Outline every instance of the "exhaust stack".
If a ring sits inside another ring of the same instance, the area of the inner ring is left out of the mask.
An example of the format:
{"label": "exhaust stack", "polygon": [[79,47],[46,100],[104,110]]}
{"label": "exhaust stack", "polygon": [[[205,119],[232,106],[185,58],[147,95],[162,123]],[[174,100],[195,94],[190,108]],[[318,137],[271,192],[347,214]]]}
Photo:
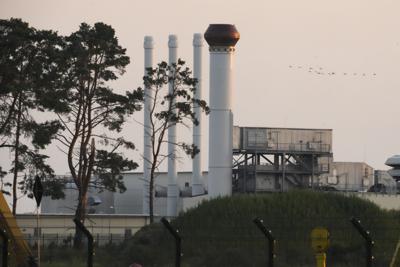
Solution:
{"label": "exhaust stack", "polygon": [[[170,123],[168,130],[168,178],[167,201],[167,216],[172,217],[178,215],[177,209],[179,194],[179,188],[177,182],[176,154],[176,150],[175,145],[177,143],[176,132],[176,123]],[[168,48],[169,46],[169,65],[177,64],[177,57],[178,39],[176,35],[169,35]],[[172,94],[174,89],[172,81],[169,84],[169,94]],[[171,71],[169,75],[174,75]]]}
{"label": "exhaust stack", "polygon": [[233,88],[233,65],[235,46],[239,39],[240,35],[235,26],[230,24],[210,24],[204,35],[205,39],[209,45],[210,57],[210,92],[209,139],[209,156],[208,189],[209,198],[215,198],[219,196],[228,196],[232,194],[232,130],[233,126],[232,113],[232,101],[231,97]]}
{"label": "exhaust stack", "polygon": [[[150,180],[151,158],[151,152],[152,148],[151,143],[151,137],[150,114],[150,110],[152,106],[154,96],[152,91],[148,88],[144,87],[144,137],[143,160],[144,187],[143,190],[143,214],[149,214],[150,210],[149,205],[149,190]],[[147,76],[147,68],[153,68],[154,55],[153,51],[154,47],[153,36],[144,36],[144,75]]]}
{"label": "exhaust stack", "polygon": [[[201,165],[202,145],[201,137],[202,119],[201,108],[196,105],[194,109],[195,116],[199,123],[197,126],[193,124],[193,144],[201,151],[193,158],[192,183],[192,196],[196,196],[201,195],[205,193],[201,170],[202,164]],[[202,34],[196,33],[193,37],[193,75],[195,79],[197,79],[196,90],[194,98],[198,99],[202,99],[202,55],[203,39]]]}

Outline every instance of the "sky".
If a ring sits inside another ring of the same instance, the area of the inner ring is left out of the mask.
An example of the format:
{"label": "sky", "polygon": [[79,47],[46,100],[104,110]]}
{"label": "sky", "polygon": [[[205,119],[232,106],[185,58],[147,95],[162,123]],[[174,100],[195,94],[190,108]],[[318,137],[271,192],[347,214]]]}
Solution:
{"label": "sky", "polygon": [[[400,18],[398,14],[400,2],[393,0],[339,0],[335,1],[313,0],[282,0],[276,1],[266,0],[232,1],[218,0],[155,0],[151,1],[127,0],[70,0],[66,1],[50,0],[0,0],[0,19],[20,18],[38,29],[51,29],[65,35],[77,30],[80,23],[85,22],[92,24],[100,21],[111,25],[115,29],[121,45],[126,48],[131,61],[124,75],[113,84],[116,91],[122,92],[140,87],[143,74],[143,37],[151,34],[155,40],[156,62],[168,59],[168,34],[177,34],[179,41],[179,56],[192,66],[192,43],[193,33],[204,33],[210,23],[224,23],[235,24],[242,37],[236,46],[233,97],[234,124],[242,126],[318,128],[333,129],[333,152],[335,161],[364,161],[376,169],[387,169],[384,163],[387,158],[400,152],[400,110],[397,106],[400,96]],[[137,113],[127,124],[123,134],[135,142],[137,150],[128,155],[140,162],[140,155],[143,145],[143,129],[136,121],[142,121],[143,113]],[[58,174],[68,173],[63,156],[54,145],[44,152],[51,156],[50,162]],[[209,63],[208,49],[206,43],[203,52],[203,96],[208,101]],[[206,117],[203,123],[203,151],[208,151],[207,141],[208,122]],[[177,170],[190,170],[191,162],[182,158]],[[179,129],[183,139],[190,140],[190,129]],[[0,159],[7,162],[10,154],[1,150]],[[203,153],[203,169],[207,170],[207,153]]]}

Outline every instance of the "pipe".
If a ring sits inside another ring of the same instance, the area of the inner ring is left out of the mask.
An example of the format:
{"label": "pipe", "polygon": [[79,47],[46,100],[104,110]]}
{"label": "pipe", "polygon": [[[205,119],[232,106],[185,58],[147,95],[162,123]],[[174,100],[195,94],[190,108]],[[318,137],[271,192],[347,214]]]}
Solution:
{"label": "pipe", "polygon": [[[177,207],[179,195],[179,190],[177,182],[176,156],[176,145],[177,141],[176,134],[176,123],[169,123],[168,130],[168,178],[167,201],[167,216],[172,217],[177,215]],[[173,76],[173,65],[177,63],[177,56],[178,40],[176,35],[169,35],[168,48],[169,46],[169,65],[172,69],[168,75]],[[169,83],[169,93],[170,95],[174,94],[174,85],[172,79]],[[176,113],[176,109],[173,109],[172,113]],[[173,103],[171,104],[174,105],[175,99],[172,99]]]}
{"label": "pipe", "polygon": [[[144,90],[144,136],[143,159],[143,172],[144,176],[143,199],[143,214],[149,214],[149,194],[150,182],[151,156],[151,152],[152,148],[151,143],[151,134],[150,115],[150,111],[152,106],[153,100],[153,93],[150,89],[145,87]],[[153,51],[154,47],[153,36],[144,36],[144,75],[147,76],[147,69],[153,67],[154,54]]]}
{"label": "pipe", "polygon": [[210,92],[209,141],[209,173],[208,186],[209,198],[215,198],[219,196],[228,196],[232,194],[232,147],[231,132],[233,127],[231,115],[232,105],[231,101],[233,86],[233,63],[235,46],[240,36],[234,25],[224,24],[211,24],[208,28],[204,36],[209,45],[210,57]]}
{"label": "pipe", "polygon": [[[192,196],[196,196],[201,195],[205,193],[201,170],[202,166],[202,146],[201,135],[202,123],[201,108],[197,105],[195,105],[194,108],[195,117],[198,121],[198,125],[193,125],[193,144],[200,150],[198,154],[197,153],[193,159],[192,184]],[[196,89],[194,97],[196,99],[202,99],[202,55],[203,39],[201,33],[195,33],[193,37],[193,77],[197,80]]]}

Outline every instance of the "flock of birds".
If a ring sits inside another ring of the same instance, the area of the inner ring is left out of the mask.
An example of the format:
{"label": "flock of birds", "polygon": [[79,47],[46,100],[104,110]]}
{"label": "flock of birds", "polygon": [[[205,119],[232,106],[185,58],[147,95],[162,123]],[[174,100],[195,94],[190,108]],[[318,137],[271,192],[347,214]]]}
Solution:
{"label": "flock of birds", "polygon": [[307,67],[296,65],[298,66],[293,65],[289,65],[288,67],[293,70],[304,70],[311,74],[321,75],[336,76],[340,75],[347,76],[358,76],[365,77],[369,76],[374,77],[378,75],[375,73],[368,73],[348,72],[337,72],[324,70],[322,67]]}

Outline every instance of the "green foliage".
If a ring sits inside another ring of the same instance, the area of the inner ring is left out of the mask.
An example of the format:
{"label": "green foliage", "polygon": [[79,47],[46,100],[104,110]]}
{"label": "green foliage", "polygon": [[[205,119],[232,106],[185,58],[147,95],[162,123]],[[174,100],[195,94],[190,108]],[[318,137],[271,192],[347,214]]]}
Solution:
{"label": "green foliage", "polygon": [[[14,154],[13,166],[10,171],[13,176],[12,188],[13,202],[13,211],[15,215],[17,202],[17,186],[23,194],[29,194],[30,186],[23,184],[30,179],[19,180],[21,176],[28,177],[40,173],[47,181],[55,177],[50,166],[45,163],[47,156],[41,154],[37,151],[46,147],[62,127],[58,121],[37,122],[32,115],[33,111],[41,112],[49,110],[59,110],[66,107],[65,102],[61,101],[62,94],[58,94],[59,90],[57,81],[62,75],[59,59],[61,40],[55,32],[49,31],[39,31],[19,19],[12,19],[8,20],[0,20],[0,148],[9,148]],[[29,140],[30,137],[33,147],[22,142]],[[44,101],[52,93],[52,102]]]}
{"label": "green foliage", "polygon": [[[331,244],[327,254],[328,266],[361,266],[364,261],[364,242],[348,220],[353,216],[359,218],[364,226],[370,230],[375,241],[374,255],[376,259],[376,266],[387,266],[393,253],[400,231],[398,224],[399,220],[399,212],[390,212],[382,210],[370,202],[354,197],[346,197],[340,194],[300,191],[280,194],[254,195],[245,195],[219,199],[202,203],[199,207],[182,214],[171,223],[177,228],[183,239],[183,262],[189,266],[262,266],[266,264],[267,254],[267,244],[263,235],[255,226],[252,221],[256,217],[261,217],[277,240],[277,251],[276,266],[315,266],[314,258],[309,237],[312,229],[321,226],[329,229],[331,236]],[[133,239],[125,244],[123,249],[117,257],[123,259],[122,264],[135,261],[141,262],[145,266],[172,266],[174,253],[173,240],[165,229],[158,223],[144,228],[135,235]]]}
{"label": "green foliage", "polygon": [[[120,46],[114,30],[111,26],[99,22],[92,26],[82,23],[79,30],[66,37],[59,36],[56,32],[35,29],[19,19],[0,20],[0,148],[9,148],[14,154],[13,166],[10,171],[13,175],[12,191],[13,199],[13,214],[16,210],[17,196],[17,187],[24,194],[31,196],[34,175],[41,175],[46,195],[56,198],[64,196],[62,191],[65,181],[56,179],[53,170],[46,162],[47,156],[39,153],[39,149],[44,149],[55,137],[64,147],[63,151],[68,155],[68,165],[80,196],[78,207],[79,219],[84,219],[86,193],[89,186],[95,185],[102,189],[124,192],[121,171],[137,168],[137,164],[126,158],[116,150],[119,148],[134,149],[133,143],[120,137],[108,137],[111,132],[120,132],[127,116],[140,109],[140,103],[143,98],[143,92],[139,90],[119,94],[109,87],[108,82],[115,80],[125,72],[125,68],[130,62],[125,49]],[[32,114],[51,110],[58,116],[58,120],[40,122],[35,119]],[[6,193],[9,185],[1,183],[1,190]],[[103,146],[96,151],[96,137]],[[99,128],[108,132],[99,132]],[[0,178],[5,176],[2,170]],[[32,141],[29,145],[23,142]],[[98,175],[92,180],[93,174]]]}
{"label": "green foliage", "polygon": [[[122,171],[136,169],[138,166],[138,164],[116,153],[103,150],[97,150],[96,156],[96,160],[94,172],[96,174],[96,178],[93,182],[97,188],[108,190],[114,192],[118,189],[119,192],[122,193],[126,191],[123,181]],[[133,149],[135,147],[129,146]]]}
{"label": "green foliage", "polygon": [[[84,221],[86,214],[86,198],[89,187],[94,186],[101,190],[126,191],[121,174],[122,171],[135,169],[137,164],[126,158],[118,150],[119,148],[134,149],[133,143],[121,137],[115,137],[115,133],[119,133],[128,116],[140,109],[140,102],[143,97],[141,91],[126,92],[122,94],[116,93],[110,86],[110,82],[115,80],[125,72],[125,67],[131,62],[126,54],[126,50],[119,45],[114,29],[109,25],[99,22],[91,26],[83,22],[77,31],[63,39],[62,52],[62,68],[65,72],[60,82],[65,93],[69,106],[68,112],[59,112],[58,117],[65,129],[64,133],[57,135],[57,139],[62,146],[67,157],[67,162],[73,180],[79,192],[75,214],[76,219]],[[77,228],[74,245],[79,248],[82,244],[82,234]],[[99,143],[101,148],[96,148]]]}
{"label": "green foliage", "polygon": [[50,144],[53,138],[60,130],[64,128],[58,120],[51,121],[47,121],[42,123],[37,123],[36,121],[30,120],[32,121],[27,121],[23,126],[24,131],[27,135],[31,135],[32,141],[32,143],[36,149],[37,148],[44,149],[46,146]]}
{"label": "green foliage", "polygon": [[[119,45],[114,29],[110,26],[103,23],[96,23],[93,27],[83,22],[78,31],[66,37],[63,51],[66,74],[62,84],[67,92],[71,112],[60,114],[60,119],[67,130],[62,136],[58,136],[58,140],[66,147],[68,158],[68,165],[74,180],[79,190],[85,195],[93,173],[98,175],[96,185],[114,191],[118,188],[123,190],[123,185],[120,176],[120,171],[137,168],[136,164],[115,152],[117,148],[123,146],[128,149],[134,149],[134,144],[120,137],[110,137],[109,132],[120,132],[127,116],[140,109],[140,103],[142,97],[141,91],[127,92],[123,95],[113,92],[112,88],[108,87],[106,82],[117,79],[119,75],[123,74],[126,66],[129,62],[129,57],[125,54],[126,50]],[[99,143],[105,147],[112,147],[109,151],[102,149],[95,150],[92,138],[97,138]],[[108,129],[109,133],[97,133],[104,127]]]}

